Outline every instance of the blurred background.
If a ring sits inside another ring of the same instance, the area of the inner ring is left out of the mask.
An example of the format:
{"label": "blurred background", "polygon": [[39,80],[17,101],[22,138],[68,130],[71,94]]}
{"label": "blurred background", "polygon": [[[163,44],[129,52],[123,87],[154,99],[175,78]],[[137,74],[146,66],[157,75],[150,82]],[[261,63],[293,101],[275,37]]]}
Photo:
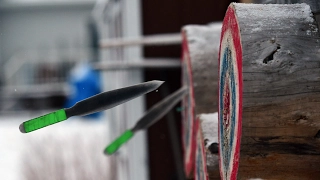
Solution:
{"label": "blurred background", "polygon": [[[175,109],[161,120],[144,132],[138,132],[132,140],[111,157],[106,157],[102,152],[106,145],[126,129],[131,128],[147,109],[181,86],[179,64],[181,53],[181,42],[180,31],[183,25],[192,24],[206,24],[217,21],[222,21],[225,11],[232,0],[96,0],[0,0],[0,178],[8,180],[34,180],[55,179],[78,180],[82,179],[107,180],[143,180],[184,179],[182,166],[181,133],[180,113]],[[143,82],[151,80],[163,80],[167,82],[157,92],[153,92],[107,111],[87,117],[76,117],[49,127],[27,134],[21,134],[18,129],[19,124],[27,120],[61,108],[72,106],[75,102],[94,94]]]}

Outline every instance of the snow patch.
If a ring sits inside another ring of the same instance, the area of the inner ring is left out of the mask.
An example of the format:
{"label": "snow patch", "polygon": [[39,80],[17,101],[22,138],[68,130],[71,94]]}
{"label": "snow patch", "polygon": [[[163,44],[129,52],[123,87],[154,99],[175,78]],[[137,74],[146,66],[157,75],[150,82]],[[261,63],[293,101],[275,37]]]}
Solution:
{"label": "snow patch", "polygon": [[300,4],[254,4],[236,3],[232,3],[236,10],[236,14],[239,19],[245,19],[246,22],[251,20],[250,25],[248,22],[246,29],[250,32],[255,33],[263,31],[269,31],[274,29],[268,29],[268,27],[275,27],[273,26],[281,27],[283,22],[281,19],[285,19],[292,23],[287,23],[287,27],[283,27],[289,29],[294,27],[298,24],[304,24],[309,27],[309,30],[306,30],[306,35],[312,35],[312,33],[318,32],[318,28],[315,24],[315,22],[310,6],[304,3]]}
{"label": "snow patch", "polygon": [[272,20],[276,21],[278,17],[279,18],[283,18],[290,19],[293,17],[298,17],[305,20],[307,22],[312,23],[314,22],[313,15],[311,11],[310,6],[304,3],[300,4],[250,4],[238,3],[234,3],[234,4],[237,9],[236,14],[241,17],[246,16],[253,16],[258,17],[263,19],[267,17],[270,20],[274,19]]}
{"label": "snow patch", "polygon": [[1,179],[12,180],[48,179],[68,179],[72,180],[81,179],[108,179],[109,159],[102,153],[105,147],[109,138],[107,132],[107,121],[86,121],[79,117],[75,117],[63,122],[26,134],[20,133],[19,128],[19,124],[26,120],[31,119],[35,115],[29,116],[9,117],[0,116],[0,169]]}
{"label": "snow patch", "polygon": [[[200,59],[196,57],[199,56],[208,56],[212,58],[219,49],[220,43],[220,39],[222,24],[221,22],[216,22],[208,24],[208,26],[198,25],[188,25],[183,28],[183,30],[187,33],[189,49],[196,49],[197,51],[194,50],[190,52],[191,59]],[[217,59],[219,57],[213,57]]]}

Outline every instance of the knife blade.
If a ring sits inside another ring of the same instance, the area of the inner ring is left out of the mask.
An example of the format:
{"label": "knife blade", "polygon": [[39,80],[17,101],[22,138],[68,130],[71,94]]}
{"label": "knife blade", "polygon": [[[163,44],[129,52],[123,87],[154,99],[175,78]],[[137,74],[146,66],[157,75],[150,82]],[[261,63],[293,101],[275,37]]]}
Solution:
{"label": "knife blade", "polygon": [[126,102],[137,97],[157,89],[157,88],[163,84],[163,81],[153,80],[155,81],[151,81],[143,83],[110,91],[105,92],[95,95],[83,100],[78,102],[73,106],[69,108],[61,109],[39,117],[24,122],[18,127],[22,133],[28,133],[47,126],[63,121],[73,116],[82,116],[90,114],[112,108],[118,105]]}
{"label": "knife blade", "polygon": [[153,106],[135,125],[132,129],[127,130],[110,144],[105,148],[104,153],[108,155],[110,155],[117,151],[121,146],[134,136],[134,133],[140,130],[146,129],[155,123],[160,119],[171,109],[188,93],[188,89],[187,87],[183,87],[173,93],[160,102]]}

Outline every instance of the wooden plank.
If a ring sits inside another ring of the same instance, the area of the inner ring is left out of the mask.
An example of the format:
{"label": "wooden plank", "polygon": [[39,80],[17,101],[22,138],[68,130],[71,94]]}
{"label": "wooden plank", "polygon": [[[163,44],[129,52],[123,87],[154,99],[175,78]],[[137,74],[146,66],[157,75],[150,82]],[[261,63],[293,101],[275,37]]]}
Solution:
{"label": "wooden plank", "polygon": [[[318,167],[320,160],[320,140],[316,138],[320,128],[320,56],[319,52],[320,42],[317,26],[309,6],[305,4],[292,4],[288,5],[272,4],[265,5],[259,4],[242,4],[232,3],[228,9],[223,24],[220,50],[219,127],[220,171],[223,179],[246,179],[251,178],[274,179],[315,179],[320,177],[320,171]],[[305,164],[308,168],[300,166]]]}

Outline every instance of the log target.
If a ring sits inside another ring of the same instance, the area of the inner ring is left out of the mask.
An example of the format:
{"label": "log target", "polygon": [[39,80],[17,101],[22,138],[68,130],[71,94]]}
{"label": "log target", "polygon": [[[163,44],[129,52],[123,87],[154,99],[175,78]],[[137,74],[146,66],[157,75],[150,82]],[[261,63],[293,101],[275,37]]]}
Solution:
{"label": "log target", "polygon": [[207,166],[206,159],[206,154],[205,150],[204,139],[202,133],[201,122],[199,118],[197,118],[197,120],[195,124],[196,132],[196,141],[197,143],[195,155],[195,167],[194,174],[195,172],[194,179],[197,180],[208,180]]}
{"label": "log target", "polygon": [[193,176],[192,175],[192,174],[194,166],[194,154],[195,146],[194,127],[194,123],[195,119],[194,110],[195,103],[194,102],[194,95],[193,88],[192,83],[193,85],[192,77],[191,64],[188,47],[186,34],[182,33],[183,37],[183,41],[182,44],[183,48],[182,65],[182,82],[183,86],[185,86],[189,87],[189,95],[185,97],[182,101],[183,108],[184,108],[182,112],[183,126],[182,130],[183,136],[182,136],[184,151],[184,156],[185,172],[187,177]]}
{"label": "log target", "polygon": [[237,24],[234,12],[232,9],[228,9],[223,24],[221,35],[221,43],[219,58],[219,134],[219,147],[220,157],[219,161],[221,172],[220,174],[222,179],[236,179],[237,172],[238,168],[240,148],[241,130],[241,125],[242,115],[241,113],[242,107],[242,50],[240,40],[238,23]]}
{"label": "log target", "polygon": [[[182,48],[183,52],[182,57],[182,84],[189,87],[189,96],[183,99],[183,104],[184,110],[182,113],[182,134],[184,153],[184,159],[186,176],[189,178],[194,178],[194,170],[198,168],[195,161],[195,157],[197,142],[197,128],[195,127],[196,115],[203,113],[212,113],[217,112],[218,108],[218,58],[219,46],[222,23],[213,23],[207,26],[193,25],[189,25],[182,28]],[[215,171],[212,176],[216,177],[220,175]]]}
{"label": "log target", "polygon": [[308,4],[250,4],[232,3],[228,8],[224,20],[221,35],[219,58],[219,162],[221,179],[227,180],[259,178],[264,179],[288,179],[292,180],[309,179],[316,179],[320,177],[320,142],[317,135],[320,129],[320,42],[317,24]]}

